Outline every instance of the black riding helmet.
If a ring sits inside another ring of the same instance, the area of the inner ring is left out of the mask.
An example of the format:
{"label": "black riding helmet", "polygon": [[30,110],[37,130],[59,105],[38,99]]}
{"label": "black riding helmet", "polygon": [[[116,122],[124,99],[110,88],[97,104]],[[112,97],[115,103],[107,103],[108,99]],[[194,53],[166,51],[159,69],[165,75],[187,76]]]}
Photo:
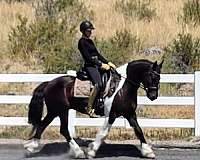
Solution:
{"label": "black riding helmet", "polygon": [[86,20],[84,21],[80,24],[80,30],[83,34],[87,29],[94,29],[94,27],[92,23],[90,21]]}

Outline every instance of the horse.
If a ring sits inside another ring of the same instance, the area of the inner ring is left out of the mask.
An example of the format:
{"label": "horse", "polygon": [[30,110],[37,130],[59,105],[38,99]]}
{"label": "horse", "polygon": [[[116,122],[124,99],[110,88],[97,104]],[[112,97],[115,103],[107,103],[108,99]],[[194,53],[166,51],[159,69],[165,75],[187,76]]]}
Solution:
{"label": "horse", "polygon": [[[151,147],[147,142],[145,138],[142,130],[138,123],[137,118],[136,112],[137,104],[137,92],[140,87],[145,90],[147,96],[151,101],[155,100],[158,96],[160,77],[163,61],[159,65],[157,61],[153,62],[145,59],[140,59],[129,62],[126,68],[126,77],[120,76],[120,80],[117,87],[111,96],[105,97],[104,106],[105,120],[103,126],[97,134],[95,140],[89,144],[86,153],[84,152],[76,142],[70,135],[68,129],[68,113],[69,109],[73,109],[77,111],[85,114],[86,112],[85,106],[87,106],[88,98],[82,98],[74,97],[73,93],[74,89],[74,85],[76,77],[68,75],[56,78],[50,81],[41,83],[40,85],[36,87],[33,93],[29,106],[28,117],[28,121],[32,126],[32,136],[24,145],[25,149],[33,153],[39,146],[39,141],[43,132],[47,126],[51,123],[54,118],[58,116],[60,119],[60,132],[65,138],[68,143],[70,148],[70,152],[74,158],[94,158],[97,151],[108,134],[112,125],[117,117],[122,116],[127,119],[130,125],[134,130],[137,137],[140,140],[141,146],[140,148],[142,157],[155,158],[155,155]],[[42,116],[44,101],[47,108],[47,112],[46,116],[42,120]]]}

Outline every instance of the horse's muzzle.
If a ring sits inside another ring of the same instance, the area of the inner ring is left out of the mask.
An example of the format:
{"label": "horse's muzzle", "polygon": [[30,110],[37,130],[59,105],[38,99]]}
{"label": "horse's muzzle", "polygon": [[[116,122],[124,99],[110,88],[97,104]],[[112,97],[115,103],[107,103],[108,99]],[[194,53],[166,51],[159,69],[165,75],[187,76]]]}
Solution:
{"label": "horse's muzzle", "polygon": [[147,97],[152,101],[156,99],[157,99],[158,95],[157,91],[148,91],[147,93]]}

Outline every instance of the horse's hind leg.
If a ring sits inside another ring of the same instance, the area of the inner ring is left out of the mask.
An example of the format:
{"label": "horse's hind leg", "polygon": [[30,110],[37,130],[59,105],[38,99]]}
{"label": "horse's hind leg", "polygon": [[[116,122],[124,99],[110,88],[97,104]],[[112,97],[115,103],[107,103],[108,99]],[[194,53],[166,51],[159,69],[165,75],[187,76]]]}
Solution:
{"label": "horse's hind leg", "polygon": [[144,137],[144,135],[141,128],[138,123],[137,118],[135,113],[134,116],[126,117],[129,122],[130,126],[133,127],[134,130],[136,135],[139,139],[141,143],[141,152],[142,156],[149,158],[155,158],[155,155],[153,151],[149,145],[147,143]]}
{"label": "horse's hind leg", "polygon": [[39,147],[39,141],[43,132],[45,129],[52,121],[55,117],[56,116],[50,113],[47,113],[47,114],[43,120],[41,122],[36,128],[36,130],[35,134],[29,141],[25,142],[24,146],[28,151],[32,152]]}
{"label": "horse's hind leg", "polygon": [[71,136],[70,136],[68,128],[68,109],[66,109],[66,106],[64,110],[64,111],[59,114],[61,124],[60,128],[60,132],[66,139],[69,144],[70,148],[70,152],[69,152],[71,156],[73,156],[75,158],[85,158],[85,154],[84,153],[79,146]]}
{"label": "horse's hind leg", "polygon": [[43,120],[42,120],[40,124],[37,128],[35,135],[34,134],[33,138],[40,139],[42,134],[45,129],[53,120],[56,116],[56,115],[49,113],[47,113],[47,114]]}
{"label": "horse's hind leg", "polygon": [[96,136],[96,137],[95,141],[89,144],[88,150],[87,154],[88,158],[92,158],[96,156],[96,153],[103,141],[105,139],[109,132],[111,127],[115,120],[115,119],[113,116],[112,118],[106,117],[104,123],[104,124],[100,131]]}

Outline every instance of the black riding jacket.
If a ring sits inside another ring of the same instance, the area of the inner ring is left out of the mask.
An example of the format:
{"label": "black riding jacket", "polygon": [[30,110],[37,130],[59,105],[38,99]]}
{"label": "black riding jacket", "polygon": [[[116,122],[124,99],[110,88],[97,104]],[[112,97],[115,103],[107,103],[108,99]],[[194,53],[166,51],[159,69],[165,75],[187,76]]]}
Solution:
{"label": "black riding jacket", "polygon": [[95,66],[95,65],[99,67],[103,64],[101,63],[108,63],[108,61],[101,55],[100,54],[97,49],[94,43],[91,39],[83,38],[84,37],[80,38],[79,42],[78,43],[78,48],[85,62],[85,66],[87,67],[88,66]]}

